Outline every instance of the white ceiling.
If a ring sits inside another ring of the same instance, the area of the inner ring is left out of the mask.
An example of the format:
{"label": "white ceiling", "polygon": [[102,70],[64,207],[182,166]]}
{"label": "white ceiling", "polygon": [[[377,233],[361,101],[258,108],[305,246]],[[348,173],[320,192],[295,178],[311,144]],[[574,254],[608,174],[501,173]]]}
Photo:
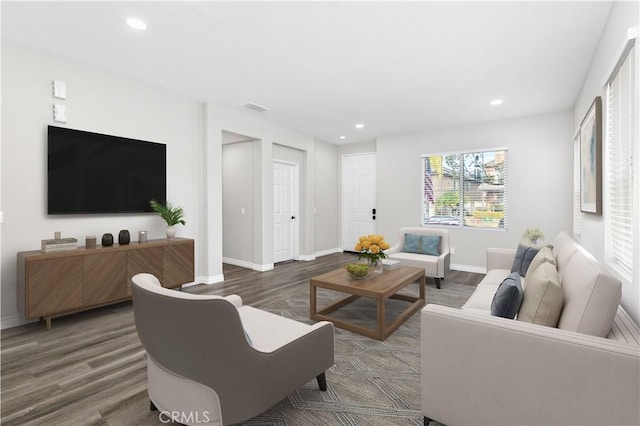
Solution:
{"label": "white ceiling", "polygon": [[[271,109],[261,116],[332,143],[352,143],[405,132],[567,110],[573,107],[612,4],[608,2],[255,2],[2,2],[2,41],[17,44],[174,92],[187,98],[237,108],[250,101]],[[146,20],[149,29],[141,33],[128,28],[124,21],[128,15]],[[502,106],[490,107],[489,101],[496,98],[504,99]],[[353,128],[358,121],[366,124],[364,129]]]}

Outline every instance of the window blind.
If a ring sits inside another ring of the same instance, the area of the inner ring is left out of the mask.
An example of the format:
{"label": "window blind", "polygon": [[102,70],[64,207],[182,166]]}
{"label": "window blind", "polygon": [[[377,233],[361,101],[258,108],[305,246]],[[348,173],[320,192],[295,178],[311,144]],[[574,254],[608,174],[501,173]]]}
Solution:
{"label": "window blind", "polygon": [[633,171],[634,153],[633,129],[637,114],[634,107],[635,81],[635,48],[632,46],[607,85],[607,148],[608,158],[607,165],[609,176],[609,189],[607,222],[610,230],[610,242],[612,261],[629,274],[632,274],[634,245],[633,236],[633,199],[635,192],[633,188]]}

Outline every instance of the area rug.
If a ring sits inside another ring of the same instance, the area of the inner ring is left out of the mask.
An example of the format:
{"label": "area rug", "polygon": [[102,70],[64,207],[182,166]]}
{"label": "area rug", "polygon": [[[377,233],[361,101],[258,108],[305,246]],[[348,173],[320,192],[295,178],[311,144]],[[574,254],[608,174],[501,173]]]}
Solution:
{"label": "area rug", "polygon": [[[423,417],[420,410],[420,380],[419,311],[383,342],[359,335],[339,328],[335,328],[335,365],[326,372],[328,388],[327,392],[320,392],[314,379],[268,411],[242,424],[251,425],[423,425]],[[473,286],[446,281],[439,291],[428,284],[426,295],[427,303],[456,307],[461,307],[474,290]],[[271,312],[310,324],[308,288],[304,288],[290,298],[260,307]],[[354,322],[374,326],[376,315],[375,301],[361,298],[332,314]],[[322,307],[344,296],[336,292],[318,291],[318,305]],[[392,300],[386,306],[389,318],[393,318],[406,307],[405,303]],[[417,295],[417,285],[412,285],[405,293]]]}

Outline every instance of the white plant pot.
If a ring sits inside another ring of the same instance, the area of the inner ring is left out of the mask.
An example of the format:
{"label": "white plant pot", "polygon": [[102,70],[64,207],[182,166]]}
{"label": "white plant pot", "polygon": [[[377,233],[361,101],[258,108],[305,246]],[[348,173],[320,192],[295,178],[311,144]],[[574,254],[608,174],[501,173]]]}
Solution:
{"label": "white plant pot", "polygon": [[166,235],[168,239],[172,239],[176,237],[175,236],[176,232],[174,227],[172,226],[168,226],[166,230]]}

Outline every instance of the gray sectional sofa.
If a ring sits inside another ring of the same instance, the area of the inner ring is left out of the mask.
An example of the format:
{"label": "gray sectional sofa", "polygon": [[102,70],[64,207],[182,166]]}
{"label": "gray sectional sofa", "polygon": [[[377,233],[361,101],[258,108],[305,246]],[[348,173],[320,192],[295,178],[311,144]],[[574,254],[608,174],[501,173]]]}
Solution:
{"label": "gray sectional sofa", "polygon": [[[607,425],[640,425],[640,330],[620,305],[621,283],[567,233],[561,232],[554,241],[549,263],[553,264],[564,296],[556,327],[491,316],[491,303],[499,285],[511,272],[516,249],[489,249],[487,253],[487,275],[461,310],[428,304],[421,312],[421,367],[422,411],[428,424],[429,418],[448,425]],[[526,300],[529,274],[522,278]]]}

